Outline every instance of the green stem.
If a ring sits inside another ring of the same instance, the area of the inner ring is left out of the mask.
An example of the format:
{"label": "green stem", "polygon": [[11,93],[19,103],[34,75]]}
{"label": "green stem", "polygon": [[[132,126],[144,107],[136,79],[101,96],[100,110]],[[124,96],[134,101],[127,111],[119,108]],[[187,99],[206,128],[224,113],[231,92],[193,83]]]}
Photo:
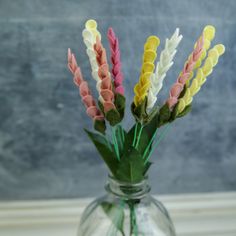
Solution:
{"label": "green stem", "polygon": [[158,128],[157,128],[152,137],[148,145],[145,150],[142,158],[145,159],[147,153],[151,146],[153,142],[156,137],[157,131],[158,133]]}
{"label": "green stem", "polygon": [[140,128],[137,140],[135,147],[137,149],[140,139],[142,131],[144,126],[142,125],[141,124],[141,128]]}
{"label": "green stem", "polygon": [[165,136],[166,135],[168,130],[169,130],[170,126],[168,123],[165,128],[161,134],[159,138],[156,142],[152,148],[152,149],[149,154],[144,163],[145,164],[147,163],[150,157],[154,151],[155,149]]}
{"label": "green stem", "polygon": [[125,141],[124,130],[122,129],[121,135],[122,133],[122,140],[124,144]]}
{"label": "green stem", "polygon": [[116,137],[115,132],[113,126],[112,128],[112,137],[115,150],[116,154],[118,160],[120,161],[119,151],[119,147],[118,146]]}
{"label": "green stem", "polygon": [[135,144],[136,138],[137,133],[138,123],[136,123],[135,126],[134,136],[132,145],[134,148]]}
{"label": "green stem", "polygon": [[122,127],[120,126],[116,127],[118,128],[118,133],[117,131],[118,135],[118,140],[120,145],[120,149],[123,150],[123,146],[122,133]]}
{"label": "green stem", "polygon": [[138,236],[138,230],[136,216],[135,211],[135,207],[133,202],[129,202],[131,203],[127,203],[129,204],[130,212],[130,236],[132,236],[134,234],[136,236]]}

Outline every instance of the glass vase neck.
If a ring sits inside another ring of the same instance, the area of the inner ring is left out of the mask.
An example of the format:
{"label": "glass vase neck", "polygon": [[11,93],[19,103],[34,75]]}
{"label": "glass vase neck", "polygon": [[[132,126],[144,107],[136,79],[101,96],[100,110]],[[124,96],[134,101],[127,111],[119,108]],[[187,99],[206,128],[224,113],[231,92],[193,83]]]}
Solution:
{"label": "glass vase neck", "polygon": [[108,177],[108,181],[105,188],[106,188],[107,192],[121,198],[128,199],[140,199],[146,196],[150,191],[150,187],[148,183],[148,179],[147,175],[142,181],[136,183],[124,182],[118,180],[113,177],[114,176],[109,175]]}

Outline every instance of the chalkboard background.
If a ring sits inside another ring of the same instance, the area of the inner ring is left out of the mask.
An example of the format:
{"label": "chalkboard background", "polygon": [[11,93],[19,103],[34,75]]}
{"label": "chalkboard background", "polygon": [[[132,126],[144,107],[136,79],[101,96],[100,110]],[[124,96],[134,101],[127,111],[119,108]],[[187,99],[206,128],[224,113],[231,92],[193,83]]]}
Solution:
{"label": "chalkboard background", "polygon": [[[236,80],[235,76],[236,54],[236,1],[196,0],[167,1],[147,0],[124,1],[106,0],[101,1],[91,0],[50,0],[26,0],[16,1],[0,0],[0,200],[60,198],[95,196],[102,194],[107,174],[106,168],[83,131],[83,127],[91,128],[91,122],[86,115],[70,74],[66,68],[67,48],[71,47],[75,52],[85,77],[94,88],[95,84],[91,77],[89,63],[81,35],[86,19],[93,18],[97,20],[103,37],[103,43],[107,48],[106,32],[109,25],[113,27],[120,40],[127,100],[129,105],[133,96],[133,87],[139,76],[143,47],[146,37],[152,34],[158,35],[162,42],[159,50],[163,49],[165,38],[171,36],[177,26],[184,37],[178,49],[175,62],[165,81],[159,100],[163,102],[168,94],[168,90],[178,75],[197,38],[206,24],[214,24],[217,30],[215,43],[223,43],[226,47],[225,54],[193,103],[194,107],[192,113],[173,125],[168,135],[156,151],[152,158],[155,163],[151,168],[150,177],[154,193],[182,193],[236,190]],[[128,110],[124,126],[130,126],[133,121]]]}

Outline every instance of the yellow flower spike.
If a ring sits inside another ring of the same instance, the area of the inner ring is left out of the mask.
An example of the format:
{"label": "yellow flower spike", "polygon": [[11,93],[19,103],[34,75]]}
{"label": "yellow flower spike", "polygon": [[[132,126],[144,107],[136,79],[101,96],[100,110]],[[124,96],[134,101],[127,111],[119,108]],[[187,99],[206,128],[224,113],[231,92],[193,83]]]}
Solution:
{"label": "yellow flower spike", "polygon": [[150,80],[150,76],[151,76],[153,72],[155,67],[154,62],[157,56],[156,50],[160,43],[160,41],[158,37],[152,35],[148,37],[145,43],[144,48],[143,59],[143,63],[141,68],[141,72],[140,76],[139,81],[135,87],[134,90],[135,95],[134,100],[135,106],[136,106],[144,100],[146,96],[151,84]]}
{"label": "yellow flower spike", "polygon": [[218,52],[218,53],[220,57],[223,53],[224,55],[225,50],[225,46],[222,44],[217,44],[219,45],[215,45],[215,47]]}
{"label": "yellow flower spike", "polygon": [[212,59],[213,67],[218,63],[218,61],[219,55],[217,50],[215,47],[213,48],[210,50],[209,49],[208,56]]}
{"label": "yellow flower spike", "polygon": [[155,51],[151,50],[146,50],[144,53],[143,58],[143,62],[149,62],[153,63],[155,60],[157,56],[157,53]]}
{"label": "yellow flower spike", "polygon": [[213,66],[213,61],[209,56],[205,61],[205,62],[202,68],[205,78],[206,77],[211,74]]}
{"label": "yellow flower spike", "polygon": [[142,67],[142,73],[150,72],[154,72],[153,71],[155,67],[154,64],[149,62],[145,62]]}
{"label": "yellow flower spike", "polygon": [[183,98],[179,99],[179,101],[177,107],[177,114],[179,114],[183,111],[186,106],[185,102]]}
{"label": "yellow flower spike", "polygon": [[207,27],[206,25],[203,31],[204,38],[209,39],[207,40],[212,41],[214,39],[215,35],[215,27],[211,25],[207,25]]}

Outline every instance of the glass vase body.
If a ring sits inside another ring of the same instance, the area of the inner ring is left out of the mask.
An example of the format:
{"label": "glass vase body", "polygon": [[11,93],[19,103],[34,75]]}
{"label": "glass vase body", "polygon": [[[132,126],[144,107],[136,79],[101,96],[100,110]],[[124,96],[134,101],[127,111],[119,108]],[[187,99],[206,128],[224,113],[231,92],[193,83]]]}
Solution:
{"label": "glass vase body", "polygon": [[106,187],[107,193],[105,196],[98,198],[91,203],[84,211],[81,218],[78,231],[78,236],[175,236],[175,229],[167,211],[161,202],[154,198],[150,194],[150,188],[146,178],[142,181],[138,183],[132,184],[118,181],[110,176]]}

